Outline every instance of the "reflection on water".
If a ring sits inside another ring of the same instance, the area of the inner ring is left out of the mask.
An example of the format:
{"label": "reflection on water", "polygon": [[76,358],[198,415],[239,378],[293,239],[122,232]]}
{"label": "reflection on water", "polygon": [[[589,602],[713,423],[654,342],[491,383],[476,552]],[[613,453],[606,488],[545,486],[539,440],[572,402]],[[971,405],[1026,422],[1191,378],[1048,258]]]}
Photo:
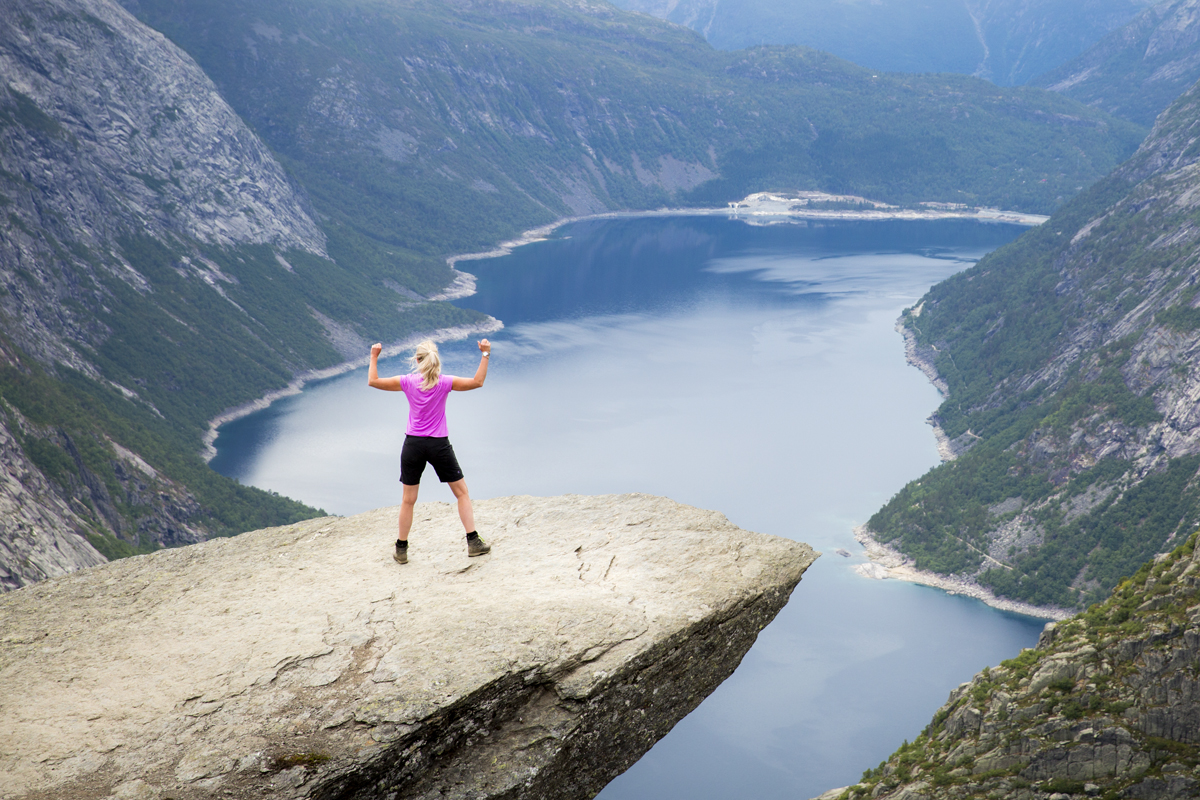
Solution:
{"label": "reflection on water", "polygon": [[[602,798],[805,798],[852,781],[921,729],[950,690],[978,670],[1033,644],[1042,624],[924,587],[860,579],[834,548],[861,553],[850,533],[905,483],[937,463],[936,449],[924,419],[938,403],[937,392],[905,361],[894,319],[931,285],[1020,233],[1020,229],[966,222],[886,222],[753,227],[721,218],[611,220],[570,226],[554,240],[520,248],[510,256],[471,263],[480,291],[461,303],[504,319],[484,390],[452,395],[448,408],[451,436],[473,495],[646,492],[721,511],[743,528],[804,540],[825,552],[734,675],[636,765],[603,791]],[[214,467],[241,480],[344,514],[399,502],[398,455],[406,411],[402,397],[367,389],[364,369],[316,386],[221,430]],[[478,358],[471,342],[443,346],[448,373],[472,375]],[[421,499],[449,500],[449,492],[428,472]],[[406,370],[397,358],[380,366],[383,374]]]}

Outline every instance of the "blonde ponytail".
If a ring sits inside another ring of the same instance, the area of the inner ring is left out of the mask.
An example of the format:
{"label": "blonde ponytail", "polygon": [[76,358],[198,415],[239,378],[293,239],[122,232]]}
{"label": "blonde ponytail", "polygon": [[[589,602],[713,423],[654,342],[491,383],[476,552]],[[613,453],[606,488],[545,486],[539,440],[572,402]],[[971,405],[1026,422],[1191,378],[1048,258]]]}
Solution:
{"label": "blonde ponytail", "polygon": [[409,359],[414,371],[423,376],[422,390],[427,391],[435,386],[439,379],[441,371],[441,363],[436,343],[431,340],[426,340],[417,345],[414,355]]}

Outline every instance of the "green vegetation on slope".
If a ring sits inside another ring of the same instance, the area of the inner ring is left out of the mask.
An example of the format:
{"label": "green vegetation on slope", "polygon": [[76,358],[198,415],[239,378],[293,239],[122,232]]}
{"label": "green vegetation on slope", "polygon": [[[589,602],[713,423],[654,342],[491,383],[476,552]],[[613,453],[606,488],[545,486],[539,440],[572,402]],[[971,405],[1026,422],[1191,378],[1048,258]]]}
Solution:
{"label": "green vegetation on slope", "polygon": [[[112,331],[100,346],[84,354],[112,380],[133,388],[168,419],[184,427],[196,441],[216,414],[285,385],[298,370],[331,366],[345,360],[334,348],[323,326],[306,310],[313,307],[330,318],[342,320],[361,337],[394,341],[421,331],[482,320],[483,315],[442,303],[411,303],[391,290],[373,287],[368,275],[301,251],[289,251],[284,257],[291,269],[285,269],[269,246],[175,248],[146,237],[124,237],[120,243],[123,255],[155,288],[151,299],[115,277],[103,279],[108,303],[95,317]],[[199,281],[189,271],[208,276]],[[217,274],[205,261],[219,268]]]}
{"label": "green vegetation on slope", "polygon": [[842,800],[895,797],[909,788],[928,798],[1037,797],[1052,794],[1156,798],[1193,797],[1200,786],[1200,723],[1195,704],[1197,649],[1197,533],[1165,556],[1143,564],[1132,577],[1121,582],[1105,601],[1043,633],[1036,649],[1027,649],[955,690],[924,731],[842,793]]}
{"label": "green vegetation on slope", "polygon": [[[163,544],[161,532],[144,528],[142,521],[158,512],[161,491],[172,494],[171,502],[181,513],[175,521],[202,526],[214,535],[228,535],[312,517],[324,513],[275,494],[239,484],[213,472],[196,453],[194,434],[164,419],[145,404],[132,404],[115,390],[64,367],[57,381],[8,341],[1,342],[8,356],[0,367],[0,413],[8,430],[23,430],[20,443],[32,462],[70,499],[71,508],[89,524],[88,540],[110,559],[156,549]],[[114,448],[114,442],[138,454],[147,464],[168,478],[165,482],[128,474]]]}
{"label": "green vegetation on slope", "polygon": [[878,538],[913,556],[920,567],[940,572],[972,574],[1002,595],[1035,603],[1077,607],[1104,597],[1120,577],[1200,522],[1200,464],[1193,448],[1167,456],[1156,428],[1190,424],[1184,419],[1163,417],[1191,381],[1189,342],[1196,338],[1196,224],[1188,205],[1177,200],[1192,187],[1188,165],[1200,152],[1189,142],[1200,90],[1192,89],[1135,160],[1067,204],[1046,223],[932,289],[904,323],[950,388],[935,417],[948,436],[977,441],[966,453],[905,487],[868,522]]}
{"label": "green vegetation on slope", "polygon": [[[9,340],[5,347],[16,356],[0,370],[0,397],[21,415],[6,414],[5,427],[17,432],[24,452],[90,527],[87,536],[103,554],[116,557],[189,541],[285,523],[322,513],[300,503],[239,484],[210,470],[199,455],[199,444],[211,417],[287,384],[298,370],[331,366],[345,360],[310,310],[348,321],[344,328],[364,338],[372,334],[390,342],[421,331],[482,320],[483,315],[442,303],[415,303],[334,262],[300,251],[286,252],[283,263],[269,245],[218,247],[178,239],[166,242],[146,236],[125,236],[118,241],[120,255],[145,281],[150,291],[102,266],[111,256],[75,244],[71,254],[95,269],[69,272],[86,290],[62,303],[106,332],[96,346],[78,342],[73,345],[109,381],[137,392],[135,399],[60,363],[51,375]],[[134,452],[160,475],[154,481],[123,468],[115,446]],[[36,276],[19,272],[7,291],[32,292],[39,288]],[[57,253],[64,251],[48,230],[30,233]]]}

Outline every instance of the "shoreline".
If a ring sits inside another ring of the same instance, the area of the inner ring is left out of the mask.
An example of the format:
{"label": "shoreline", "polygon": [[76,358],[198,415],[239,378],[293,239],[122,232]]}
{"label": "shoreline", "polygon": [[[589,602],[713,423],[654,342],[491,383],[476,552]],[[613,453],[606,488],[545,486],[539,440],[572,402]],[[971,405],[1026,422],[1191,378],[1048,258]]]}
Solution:
{"label": "shoreline", "polygon": [[[615,211],[567,217],[526,231],[514,239],[502,242],[491,250],[453,255],[447,258],[448,265],[460,275],[470,275],[457,270],[458,262],[491,258],[511,254],[514,248],[546,240],[558,228],[578,222],[633,218],[704,216],[722,216],[745,221],[749,224],[770,224],[770,219],[839,220],[879,221],[892,219],[916,221],[950,219],[962,219],[1033,226],[1043,224],[1049,216],[990,208],[940,203],[925,203],[923,208],[902,208],[850,195],[834,195],[821,192],[800,192],[791,197],[778,193],[758,192],[723,208],[665,208],[637,211]],[[810,207],[812,203],[831,203],[860,205],[861,209],[825,209]],[[429,299],[450,299],[437,294]]]}
{"label": "shoreline", "polygon": [[[299,394],[307,383],[337,376],[369,364],[369,355],[362,358],[350,360],[322,369],[307,370],[296,375],[284,388],[270,392],[251,401],[226,410],[209,421],[207,430],[203,438],[202,457],[207,464],[216,456],[215,442],[221,426],[266,408],[279,399]],[[440,342],[465,338],[471,335],[492,333],[504,327],[502,321],[489,317],[489,321],[474,324],[438,329],[430,333],[419,333],[385,346],[379,358],[394,356],[427,339]],[[469,276],[472,289],[474,285],[474,276]]]}
{"label": "shoreline", "polygon": [[854,538],[863,546],[869,561],[853,566],[854,571],[862,577],[879,580],[892,579],[928,586],[942,590],[948,593],[972,597],[996,609],[1053,621],[1060,621],[1074,616],[1077,612],[1054,607],[1043,607],[999,597],[989,590],[966,578],[943,575],[917,569],[911,560],[892,547],[874,540],[865,524],[853,529]]}
{"label": "shoreline", "polygon": [[[875,540],[865,524],[853,528],[854,539],[863,546],[868,562],[853,566],[854,571],[861,576],[876,580],[894,579],[937,588],[947,592],[975,598],[994,608],[1037,618],[1059,621],[1074,616],[1076,612],[1052,606],[1040,606],[999,597],[989,590],[967,577],[949,576],[917,569],[912,560],[893,547]],[[903,314],[896,322],[895,329],[904,339],[906,362],[921,371],[943,397],[949,396],[948,386],[926,354],[922,353],[914,333],[905,326]],[[938,453],[943,463],[953,460],[965,450],[948,437],[932,413],[925,421],[932,427]],[[921,303],[910,312],[917,317],[921,312]]]}
{"label": "shoreline", "polygon": [[[915,334],[904,325],[904,318],[902,315],[896,322],[895,329],[904,339],[906,362],[923,373],[932,385],[936,388],[943,398],[949,396],[948,386],[938,373],[932,362],[920,353]],[[955,449],[952,441],[936,420],[935,414],[931,414],[925,421],[932,427],[939,457],[943,463],[954,460],[959,453]]]}
{"label": "shoreline", "polygon": [[[457,268],[457,263],[509,255],[517,247],[547,240],[556,229],[577,222],[612,219],[701,216],[723,216],[753,224],[772,224],[772,220],[915,220],[963,219],[1035,226],[1047,221],[1047,216],[982,208],[951,207],[947,204],[930,204],[924,209],[900,208],[856,197],[805,192],[794,198],[763,191],[725,208],[668,208],[640,211],[616,211],[562,218],[530,230],[487,251],[448,256],[446,260],[455,277],[442,292],[428,297],[428,301],[447,301],[469,296],[476,292],[476,276]],[[1076,613],[1054,607],[1042,607],[1001,598],[971,580],[918,570],[898,551],[873,539],[864,524],[853,529],[854,538],[862,545],[869,561],[854,566],[854,571],[865,578],[902,580],[977,599],[994,608],[1043,619],[1062,620]],[[268,407],[278,399],[299,394],[308,382],[335,377],[368,364],[369,356],[298,374],[283,388],[227,410],[211,419],[203,439],[202,457],[207,464],[216,455],[215,442],[221,426]],[[384,347],[380,357],[394,356],[427,338],[439,342],[502,330],[504,322],[491,317],[483,323],[439,329],[427,334],[416,334]],[[920,370],[944,397],[949,390],[932,363],[920,353],[914,334],[904,326],[902,317],[894,327],[904,339],[906,362]],[[927,422],[932,426],[940,458],[945,462],[957,457],[953,444],[931,415]],[[845,202],[862,204],[868,208],[830,210],[805,207],[811,202]],[[920,304],[912,312],[919,316]]]}

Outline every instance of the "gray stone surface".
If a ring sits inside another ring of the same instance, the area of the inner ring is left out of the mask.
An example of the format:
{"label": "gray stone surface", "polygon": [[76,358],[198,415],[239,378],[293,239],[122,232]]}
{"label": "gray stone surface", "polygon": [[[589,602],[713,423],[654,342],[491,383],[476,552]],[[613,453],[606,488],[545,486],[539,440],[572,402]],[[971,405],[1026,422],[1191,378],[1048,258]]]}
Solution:
{"label": "gray stone surface", "polygon": [[453,506],[441,503],[419,505],[407,566],[392,560],[396,508],[345,518],[324,518],[101,565],[0,596],[0,796],[7,798],[388,797],[589,797],[627,767],[729,675],[818,554],[802,543],[742,531],[720,515],[643,494],[604,497],[504,498],[476,503],[479,528],[494,547],[491,555],[469,560]]}
{"label": "gray stone surface", "polygon": [[0,27],[0,67],[8,92],[18,92],[59,125],[57,136],[38,135],[41,128],[8,127],[2,136],[9,149],[0,156],[5,167],[27,179],[40,196],[32,202],[61,216],[60,226],[89,244],[106,242],[115,233],[126,233],[135,225],[148,233],[174,231],[205,241],[223,243],[266,243],[324,254],[325,237],[304,208],[302,200],[269,150],[223,100],[214,84],[185,52],[109,0],[23,0],[20,14],[5,14]]}

